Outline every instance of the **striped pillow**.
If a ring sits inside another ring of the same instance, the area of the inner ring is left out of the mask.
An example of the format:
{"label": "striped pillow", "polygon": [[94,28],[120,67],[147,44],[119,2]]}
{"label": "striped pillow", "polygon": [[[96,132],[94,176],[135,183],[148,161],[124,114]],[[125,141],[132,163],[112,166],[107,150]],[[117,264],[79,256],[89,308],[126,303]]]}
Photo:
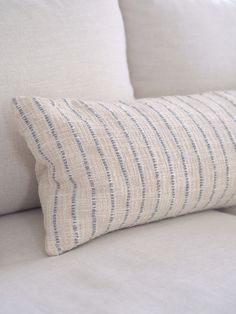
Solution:
{"label": "striped pillow", "polygon": [[206,209],[236,204],[236,92],[214,92],[182,97],[165,97],[154,99],[143,99],[128,103],[121,102],[111,103],[84,101],[76,99],[60,99],[54,100],[42,98],[21,97],[14,100],[16,114],[20,129],[36,159],[36,173],[39,184],[39,194],[45,219],[46,239],[46,250],[49,255],[58,255],[98,236],[114,230]]}

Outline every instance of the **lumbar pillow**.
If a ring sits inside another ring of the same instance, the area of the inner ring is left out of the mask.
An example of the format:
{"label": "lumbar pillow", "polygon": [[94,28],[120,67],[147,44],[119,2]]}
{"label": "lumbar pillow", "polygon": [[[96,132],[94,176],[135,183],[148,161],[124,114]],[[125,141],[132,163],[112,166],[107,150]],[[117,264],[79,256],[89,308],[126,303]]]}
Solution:
{"label": "lumbar pillow", "polygon": [[122,98],[126,100],[133,98],[132,88],[130,83],[126,55],[125,39],[123,23],[117,0],[92,0],[88,1],[80,0],[60,1],[11,0],[1,1],[0,12],[0,141],[1,145],[0,154],[0,215],[18,210],[36,207],[40,205],[37,192],[37,186],[34,173],[34,160],[18,133],[12,118],[11,103],[12,95],[35,95],[47,97],[77,97],[108,100],[108,101]]}
{"label": "lumbar pillow", "polygon": [[49,255],[60,254],[105,233],[118,229],[201,210],[236,204],[236,92],[217,92],[181,97],[165,97],[154,99],[143,99],[131,102],[96,102],[73,99],[54,99],[21,97],[14,100],[16,115],[21,132],[36,159],[36,173],[39,184],[39,194],[45,219],[46,239],[46,250]]}

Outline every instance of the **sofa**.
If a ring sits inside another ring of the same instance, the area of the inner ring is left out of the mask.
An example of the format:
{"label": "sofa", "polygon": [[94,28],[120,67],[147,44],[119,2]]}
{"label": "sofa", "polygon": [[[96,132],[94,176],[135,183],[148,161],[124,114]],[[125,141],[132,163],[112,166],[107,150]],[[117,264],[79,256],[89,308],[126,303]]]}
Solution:
{"label": "sofa", "polygon": [[0,106],[2,113],[0,117],[0,300],[0,313],[6,314],[21,313],[27,314],[48,313],[109,313],[212,314],[233,314],[236,310],[236,207],[211,209],[121,230],[104,235],[60,256],[48,257],[44,249],[44,234],[43,217],[37,190],[37,183],[34,172],[35,162],[23,139],[17,132],[11,108],[11,97],[29,95],[48,97],[74,97],[111,101],[118,99],[127,99],[173,95],[185,95],[213,90],[236,90],[236,20],[236,1],[216,0],[191,1],[187,0],[119,0],[53,0],[0,0]]}

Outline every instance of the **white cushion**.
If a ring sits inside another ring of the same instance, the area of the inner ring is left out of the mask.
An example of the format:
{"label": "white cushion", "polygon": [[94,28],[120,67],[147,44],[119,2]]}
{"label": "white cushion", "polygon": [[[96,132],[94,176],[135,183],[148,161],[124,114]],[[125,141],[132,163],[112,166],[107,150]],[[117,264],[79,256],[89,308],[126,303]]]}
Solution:
{"label": "white cushion", "polygon": [[190,96],[143,99],[131,102],[96,102],[73,99],[59,99],[55,100],[44,98],[21,97],[15,100],[15,110],[19,127],[36,159],[36,173],[39,183],[39,193],[44,215],[46,234],[46,250],[49,255],[60,254],[103,234],[115,230],[200,210],[236,204],[236,126],[235,122],[236,110],[236,92],[213,92]]}
{"label": "white cushion", "polygon": [[236,59],[235,55],[236,47],[236,1],[217,0],[200,0],[196,1],[184,0],[120,0],[120,4],[124,18],[127,40],[128,58],[133,86],[137,97],[154,97],[162,95],[187,94],[211,90],[230,89],[236,89]]}
{"label": "white cushion", "polygon": [[0,279],[1,303],[0,312],[7,314],[17,314],[21,313],[38,314],[48,313],[53,314],[84,313],[82,314],[101,313],[128,314],[132,313],[143,314],[149,313],[174,314],[195,314],[204,313],[211,314],[234,313],[236,306],[236,268],[235,264],[236,256],[236,217],[214,211],[208,211],[166,220],[121,231],[117,231],[99,238],[79,248],[59,257],[47,257],[44,252],[44,237],[42,216],[40,210],[35,210],[0,217],[0,239],[5,239],[0,242]]}
{"label": "white cushion", "polygon": [[111,100],[121,98],[128,99],[132,97],[132,89],[129,81],[123,24],[117,0],[85,0],[55,1],[42,0],[38,1],[28,0],[0,0],[0,138],[1,147],[0,152],[0,214],[22,209],[39,206],[39,202],[34,172],[34,162],[32,157],[21,138],[17,133],[12,118],[10,102],[13,95],[34,95],[52,97],[64,96],[73,97],[78,96],[87,98]]}

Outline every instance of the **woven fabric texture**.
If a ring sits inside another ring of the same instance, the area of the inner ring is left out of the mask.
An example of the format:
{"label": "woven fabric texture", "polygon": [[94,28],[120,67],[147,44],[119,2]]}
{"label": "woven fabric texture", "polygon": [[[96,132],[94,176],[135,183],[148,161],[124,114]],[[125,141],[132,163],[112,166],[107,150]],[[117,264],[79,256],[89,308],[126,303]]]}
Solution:
{"label": "woven fabric texture", "polygon": [[75,99],[55,99],[21,97],[14,100],[14,107],[21,132],[36,159],[36,173],[39,184],[39,194],[44,215],[46,234],[46,250],[49,255],[58,255],[98,236],[114,230],[206,209],[236,204],[236,91],[214,92],[190,96],[166,97],[151,99],[142,99],[128,103],[124,102],[111,103],[86,101]]}

